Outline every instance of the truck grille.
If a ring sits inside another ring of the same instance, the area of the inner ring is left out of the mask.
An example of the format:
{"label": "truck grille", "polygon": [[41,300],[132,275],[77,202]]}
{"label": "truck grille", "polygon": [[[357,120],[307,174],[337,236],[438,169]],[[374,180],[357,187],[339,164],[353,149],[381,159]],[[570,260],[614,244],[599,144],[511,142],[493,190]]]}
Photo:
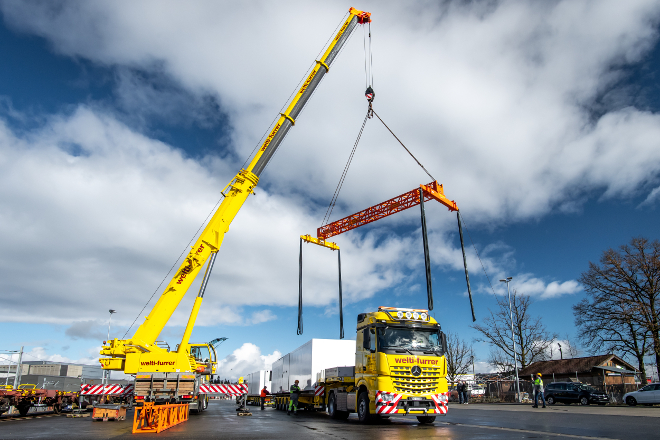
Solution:
{"label": "truck grille", "polygon": [[433,393],[437,390],[441,376],[442,369],[437,367],[421,367],[422,373],[418,376],[413,376],[411,372],[411,367],[401,367],[395,366],[391,368],[391,379],[393,383],[395,392],[399,393],[416,394],[422,394]]}

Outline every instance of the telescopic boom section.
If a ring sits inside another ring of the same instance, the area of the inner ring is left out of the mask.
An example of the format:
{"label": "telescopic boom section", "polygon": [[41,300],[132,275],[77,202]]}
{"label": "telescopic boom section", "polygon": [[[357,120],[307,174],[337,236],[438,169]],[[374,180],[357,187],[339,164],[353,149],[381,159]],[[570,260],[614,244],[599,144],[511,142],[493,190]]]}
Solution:
{"label": "telescopic boom section", "polygon": [[[217,253],[222,243],[224,236],[233,220],[249,195],[253,193],[261,174],[325,74],[357,25],[370,22],[370,14],[351,8],[346,19],[324,53],[310,73],[257,152],[248,167],[240,171],[223,190],[225,198],[205,228],[180,267],[143,323],[130,340],[113,340],[103,347],[101,355],[111,357],[100,360],[105,369],[126,369],[124,360],[127,355],[159,351],[158,347],[154,345],[159,335],[196,277],[211,255]],[[200,290],[178,351],[182,353],[188,350],[188,338],[193,327],[203,297],[203,289]]]}
{"label": "telescopic boom section", "polygon": [[[383,218],[388,216],[405,210],[420,204],[420,200],[419,189],[416,188],[408,192],[354,214],[321,227],[317,229],[317,236],[319,240],[324,240]],[[425,201],[435,200],[446,206],[451,211],[458,211],[456,203],[446,198],[443,191],[443,187],[435,181],[425,185],[420,185],[423,192]]]}

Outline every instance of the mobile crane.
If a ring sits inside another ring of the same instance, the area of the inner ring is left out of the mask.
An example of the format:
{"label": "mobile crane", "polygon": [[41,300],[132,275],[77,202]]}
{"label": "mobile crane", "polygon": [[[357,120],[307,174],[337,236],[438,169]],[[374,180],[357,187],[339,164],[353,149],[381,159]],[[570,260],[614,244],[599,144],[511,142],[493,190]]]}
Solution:
{"label": "mobile crane", "polygon": [[[115,339],[103,342],[100,362],[104,370],[117,370],[136,375],[135,394],[137,400],[159,403],[188,403],[199,412],[205,409],[209,398],[199,389],[215,372],[217,361],[216,354],[212,344],[189,342],[215,260],[229,226],[249,195],[253,193],[261,174],[301,112],[309,99],[357,25],[371,22],[370,13],[350,8],[347,17],[321,57],[315,65],[246,168],[241,170],[225,187],[222,192],[224,199],[206,226],[149,314],[130,339]],[[173,351],[167,344],[157,341],[159,335],[197,276],[206,263],[206,270],[181,340]]]}

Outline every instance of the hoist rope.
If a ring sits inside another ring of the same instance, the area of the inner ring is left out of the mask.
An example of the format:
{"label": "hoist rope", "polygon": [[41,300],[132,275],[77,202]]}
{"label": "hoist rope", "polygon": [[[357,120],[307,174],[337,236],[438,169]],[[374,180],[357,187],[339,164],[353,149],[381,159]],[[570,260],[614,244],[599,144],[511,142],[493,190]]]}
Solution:
{"label": "hoist rope", "polygon": [[216,202],[216,203],[196,232],[190,240],[175,262],[158,286],[154,291],[149,299],[145,304],[141,310],[137,315],[133,322],[122,337],[124,339],[142,313],[146,308],[155,295],[160,289],[165,280],[169,277],[169,275],[176,266],[181,258],[190,247],[191,243],[195,240],[201,230],[206,224],[208,220],[213,214],[216,210],[218,206],[224,198],[224,196]]}
{"label": "hoist rope", "polygon": [[462,214],[458,210],[458,215],[460,218],[460,220],[465,228],[467,232],[476,254],[481,264],[484,273],[488,281],[492,291],[495,296],[496,296],[493,286],[487,273],[484,266],[483,262],[480,257],[475,245],[471,237],[471,235],[467,226],[465,222]]}
{"label": "hoist rope", "polygon": [[353,159],[355,152],[360,140],[367,121],[369,117],[372,110],[370,105],[354,145],[337,186],[334,193],[322,222],[322,225],[325,225],[329,220],[335,205],[347,174],[349,168]]}
{"label": "hoist rope", "polygon": [[403,147],[416,162],[426,173],[433,181],[437,181],[436,180],[417,159],[410,151],[402,142],[392,131],[387,125],[373,109],[372,108],[372,113],[379,119],[388,130]]}

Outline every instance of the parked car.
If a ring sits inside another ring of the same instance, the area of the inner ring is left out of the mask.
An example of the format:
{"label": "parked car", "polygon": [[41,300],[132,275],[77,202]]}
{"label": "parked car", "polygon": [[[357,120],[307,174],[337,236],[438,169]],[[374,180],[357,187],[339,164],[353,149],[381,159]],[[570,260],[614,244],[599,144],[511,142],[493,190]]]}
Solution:
{"label": "parked car", "polygon": [[660,383],[654,383],[646,386],[636,391],[627,393],[623,396],[623,401],[632,407],[638,403],[649,405],[660,403]]}
{"label": "parked car", "polygon": [[557,402],[561,402],[566,404],[577,403],[584,405],[595,403],[602,405],[609,403],[608,396],[603,392],[597,390],[585,384],[569,382],[554,382],[546,385],[544,394],[547,403],[552,405]]}

